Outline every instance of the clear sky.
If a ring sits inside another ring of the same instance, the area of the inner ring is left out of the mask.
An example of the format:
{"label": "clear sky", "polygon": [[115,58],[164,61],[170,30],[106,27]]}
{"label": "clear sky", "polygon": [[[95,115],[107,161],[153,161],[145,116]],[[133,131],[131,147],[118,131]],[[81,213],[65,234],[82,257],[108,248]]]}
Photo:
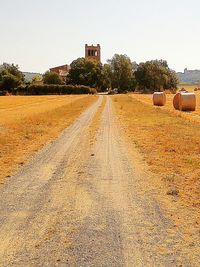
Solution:
{"label": "clear sky", "polygon": [[182,71],[186,67],[190,69],[200,69],[200,0],[97,0],[12,0],[0,0],[0,64],[4,62],[19,64],[21,71],[43,72],[52,67],[64,64],[70,64],[72,60],[84,55],[84,47],[85,43],[92,44],[101,44],[102,50],[102,63],[106,62],[107,59],[112,57],[115,53],[126,54],[130,57],[132,61],[141,62],[152,59],[166,59],[170,67],[177,71]]}

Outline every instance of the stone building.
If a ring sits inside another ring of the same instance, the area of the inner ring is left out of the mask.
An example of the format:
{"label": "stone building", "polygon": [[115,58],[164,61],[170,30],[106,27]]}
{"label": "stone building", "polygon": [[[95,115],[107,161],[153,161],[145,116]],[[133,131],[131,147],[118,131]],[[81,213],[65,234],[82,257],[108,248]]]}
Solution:
{"label": "stone building", "polygon": [[57,66],[59,67],[50,68],[50,72],[53,72],[58,74],[63,80],[64,81],[65,81],[70,69],[70,66],[66,64],[67,65]]}
{"label": "stone building", "polygon": [[98,46],[90,45],[90,46],[86,44],[85,47],[85,58],[86,58],[90,59],[95,60],[100,63],[101,61],[101,48],[99,44],[96,45]]}
{"label": "stone building", "polygon": [[[90,45],[90,46],[86,44],[85,47],[85,58],[92,59],[90,60],[95,60],[100,63],[101,61],[101,48],[99,44],[96,45],[98,46]],[[56,73],[61,77],[63,81],[66,81],[66,78],[69,73],[70,67],[70,66],[66,64],[66,65],[59,66],[51,68],[50,67],[50,72],[52,72]]]}
{"label": "stone building", "polygon": [[186,83],[184,84],[199,84],[200,82],[200,70],[189,70],[186,68],[185,67],[183,74],[182,72],[178,72],[177,75],[178,78],[180,83],[182,84]]}

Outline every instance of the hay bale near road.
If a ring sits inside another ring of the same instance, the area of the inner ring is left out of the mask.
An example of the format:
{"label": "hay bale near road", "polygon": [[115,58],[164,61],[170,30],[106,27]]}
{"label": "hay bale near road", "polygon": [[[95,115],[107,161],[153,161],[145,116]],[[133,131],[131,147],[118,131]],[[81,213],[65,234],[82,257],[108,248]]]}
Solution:
{"label": "hay bale near road", "polygon": [[163,92],[155,92],[153,95],[153,104],[156,106],[164,106],[166,103],[166,94]]}
{"label": "hay bale near road", "polygon": [[196,97],[194,93],[181,93],[179,107],[181,111],[195,111],[196,107]]}
{"label": "hay bale near road", "polygon": [[176,110],[179,110],[180,94],[182,93],[179,92],[174,96],[173,101],[173,105]]}
{"label": "hay bale near road", "polygon": [[196,95],[194,93],[184,92],[180,92],[176,94],[173,100],[173,104],[175,109],[182,111],[195,111],[196,107]]}

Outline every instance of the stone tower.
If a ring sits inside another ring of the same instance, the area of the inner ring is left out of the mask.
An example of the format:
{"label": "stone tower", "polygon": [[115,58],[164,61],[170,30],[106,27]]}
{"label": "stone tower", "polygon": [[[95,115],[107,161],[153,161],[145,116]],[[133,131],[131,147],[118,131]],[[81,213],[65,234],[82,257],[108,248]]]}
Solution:
{"label": "stone tower", "polygon": [[86,44],[85,47],[85,58],[86,58],[90,59],[95,60],[100,63],[101,61],[101,48],[99,44],[97,44],[97,46],[92,45],[90,46]]}

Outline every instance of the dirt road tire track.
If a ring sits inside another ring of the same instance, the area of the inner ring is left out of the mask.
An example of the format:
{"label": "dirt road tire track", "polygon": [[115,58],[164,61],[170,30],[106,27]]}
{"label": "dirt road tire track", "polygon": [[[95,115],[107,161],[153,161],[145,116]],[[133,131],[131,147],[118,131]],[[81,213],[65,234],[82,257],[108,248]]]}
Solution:
{"label": "dirt road tire track", "polygon": [[[82,148],[80,144],[90,122],[102,101],[101,96],[96,103],[80,116],[74,124],[65,130],[61,136],[54,142],[45,147],[16,175],[8,179],[5,185],[0,187],[0,234],[1,238],[0,247],[0,266],[50,266],[44,264],[43,256],[41,255],[38,263],[31,262],[33,246],[37,247],[40,235],[45,234],[53,223],[57,220],[57,215],[63,208],[62,198],[64,197],[59,190],[62,186],[62,182],[58,179],[62,177],[64,172],[73,173],[73,166],[78,167],[78,162],[72,162],[75,160],[73,155],[80,154],[79,147]],[[21,251],[27,251],[27,254],[21,255]],[[71,192],[66,188],[64,194]],[[58,192],[56,192],[56,185],[58,188]],[[28,241],[26,237],[30,238]]]}

